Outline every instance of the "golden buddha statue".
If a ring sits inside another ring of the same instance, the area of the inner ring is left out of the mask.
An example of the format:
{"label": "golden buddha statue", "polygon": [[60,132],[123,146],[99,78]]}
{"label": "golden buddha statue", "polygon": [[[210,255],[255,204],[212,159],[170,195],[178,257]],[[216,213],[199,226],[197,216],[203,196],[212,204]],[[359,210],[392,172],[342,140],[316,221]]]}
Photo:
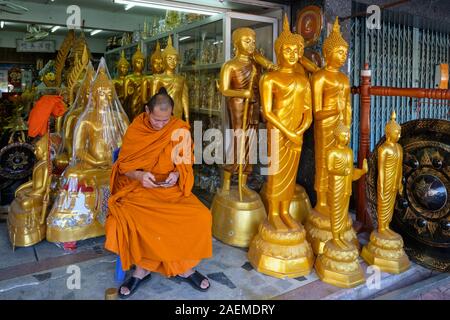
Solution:
{"label": "golden buddha statue", "polygon": [[340,122],[334,131],[335,139],[335,146],[329,149],[326,156],[326,160],[328,175],[327,203],[331,221],[331,228],[332,238],[326,242],[322,254],[318,255],[315,265],[316,272],[322,281],[344,288],[353,287],[365,282],[363,271],[358,261],[359,254],[358,248],[355,244],[347,240],[346,235],[349,216],[348,210],[352,188],[352,182],[358,180],[368,171],[367,160],[364,160],[362,169],[353,168],[353,151],[348,145],[350,138],[350,131],[347,126]]}
{"label": "golden buddha statue", "polygon": [[145,66],[145,58],[141,51],[140,45],[138,43],[137,49],[132,58],[132,63],[133,73],[126,76],[124,80],[124,85],[123,89],[124,95],[124,108],[126,113],[131,121],[138,115],[144,111],[143,107],[142,94],[143,85],[144,79],[143,71]]}
{"label": "golden buddha statue", "polygon": [[9,212],[7,221],[9,236],[13,249],[17,246],[24,247],[33,245],[45,239],[46,233],[46,228],[45,221],[49,199],[52,168],[50,158],[50,139],[48,129],[50,116],[61,117],[65,111],[65,106],[61,97],[55,96],[42,96],[36,103],[29,116],[29,124],[28,133],[30,137],[42,136],[35,144],[35,153],[37,161],[33,168],[32,180],[22,185],[16,190],[14,199],[9,208]]}
{"label": "golden buddha statue", "polygon": [[[213,235],[218,239],[228,244],[241,247],[248,247],[251,240],[258,231],[258,226],[266,217],[265,209],[260,197],[257,193],[246,186],[247,175],[252,172],[252,166],[249,162],[249,152],[256,143],[256,131],[258,127],[260,114],[259,101],[259,90],[258,86],[259,76],[258,67],[276,69],[275,65],[260,54],[256,52],[256,32],[249,28],[239,28],[233,31],[232,39],[235,50],[235,57],[228,61],[222,66],[218,88],[222,95],[226,97],[227,108],[234,134],[227,156],[227,163],[232,162],[224,166],[224,175],[222,186],[215,195],[211,209],[213,216]],[[230,187],[232,175],[239,172],[238,188]],[[240,129],[249,134],[249,138],[244,134],[239,137],[238,133]],[[199,93],[196,89],[194,99],[202,100]],[[237,150],[239,145],[242,150]]]}
{"label": "golden buddha statue", "polygon": [[49,161],[48,146],[49,140],[48,133],[38,140],[35,146],[35,154],[38,161],[33,168],[32,180],[20,186],[15,192],[15,198],[11,204],[9,209],[8,220],[7,219],[9,235],[13,248],[16,246],[24,247],[33,245],[45,239],[45,223],[41,223],[42,216],[43,212],[42,208],[44,196],[46,192],[51,180],[49,172]]}
{"label": "golden buddha statue", "polygon": [[58,171],[62,171],[69,163],[71,159],[73,151],[72,145],[73,143],[73,136],[76,124],[80,116],[87,107],[90,93],[90,87],[95,75],[95,71],[90,61],[87,66],[84,78],[79,87],[75,100],[71,105],[69,110],[64,117],[62,123],[62,134],[63,142],[61,150],[57,155],[54,161]]}
{"label": "golden buddha statue", "polygon": [[[322,253],[324,245],[332,236],[331,231],[329,209],[331,205],[327,203],[328,181],[328,172],[326,162],[326,155],[330,149],[334,147],[335,143],[334,131],[340,121],[350,129],[352,112],[351,107],[351,96],[349,78],[339,70],[345,63],[348,51],[348,44],[342,37],[337,17],[332,31],[323,44],[323,50],[326,66],[312,75],[311,84],[313,93],[315,160],[315,182],[314,187],[317,194],[317,203],[308,219],[306,226],[308,239],[311,244],[316,255]],[[356,233],[352,230],[352,221],[350,217],[346,223],[346,241],[352,241],[357,245]]]}
{"label": "golden buddha statue", "polygon": [[118,98],[122,105],[124,104],[124,84],[125,78],[128,74],[130,64],[129,63],[125,57],[125,53],[123,49],[121,52],[121,56],[117,63],[117,69],[118,73],[117,78],[113,79],[113,81]]}
{"label": "golden buddha statue", "polygon": [[392,273],[400,273],[405,271],[409,268],[410,264],[409,260],[403,248],[403,241],[401,236],[390,229],[389,225],[392,219],[397,194],[402,195],[403,191],[402,178],[402,173],[403,151],[401,145],[397,143],[401,134],[401,127],[396,121],[396,117],[395,112],[392,112],[391,117],[385,128],[386,140],[378,149],[377,153],[378,157],[377,202],[378,230],[372,231],[368,245],[364,246],[361,255],[364,260],[369,264],[378,266],[382,271]]}
{"label": "golden buddha statue", "polygon": [[73,136],[73,154],[71,162],[64,172],[63,177],[63,183],[47,220],[47,239],[51,242],[71,242],[103,235],[107,208],[107,201],[109,194],[109,180],[112,163],[112,152],[120,147],[123,135],[127,129],[128,123],[127,117],[114,93],[114,85],[107,72],[105,59],[102,58],[95,78],[91,87],[91,93],[86,111],[79,118]]}
{"label": "golden buddha statue", "polygon": [[174,101],[173,115],[178,118],[182,119],[184,114],[184,120],[189,123],[189,93],[186,79],[181,75],[175,73],[175,72],[179,57],[177,50],[172,45],[172,39],[169,35],[168,43],[161,55],[164,63],[164,72],[160,74],[154,74],[150,89],[149,97],[150,97],[157,93],[160,88],[163,86]]}
{"label": "golden buddha statue", "polygon": [[[285,15],[282,32],[275,42],[275,49],[279,70],[266,73],[260,80],[260,89],[263,114],[267,121],[267,130],[276,134],[269,134],[268,142],[269,158],[276,152],[278,160],[269,164],[269,173],[266,185],[267,208],[268,218],[259,226],[259,232],[252,241],[248,254],[249,260],[256,270],[277,277],[298,277],[310,273],[313,265],[314,256],[310,245],[306,240],[306,232],[302,225],[294,220],[289,213],[290,204],[293,198],[296,184],[295,182],[301,153],[304,133],[312,123],[311,89],[308,78],[296,72],[295,67],[298,61],[303,38],[298,34],[291,33],[287,17]],[[276,139],[274,145],[271,139]]]}
{"label": "golden buddha statue", "polygon": [[158,40],[154,52],[149,56],[148,60],[151,70],[151,74],[144,76],[143,86],[142,93],[142,99],[143,103],[147,103],[151,96],[152,86],[154,75],[158,74],[162,74],[164,71],[164,64],[163,60],[159,41]]}

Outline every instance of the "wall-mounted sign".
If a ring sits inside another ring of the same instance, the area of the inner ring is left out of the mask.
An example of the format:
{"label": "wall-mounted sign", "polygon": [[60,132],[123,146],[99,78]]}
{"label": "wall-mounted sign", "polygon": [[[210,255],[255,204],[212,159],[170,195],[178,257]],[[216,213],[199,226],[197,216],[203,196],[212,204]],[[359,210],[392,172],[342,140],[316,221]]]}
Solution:
{"label": "wall-mounted sign", "polygon": [[19,52],[46,52],[51,53],[55,52],[55,41],[53,40],[43,40],[31,42],[25,41],[21,39],[16,39],[16,51]]}

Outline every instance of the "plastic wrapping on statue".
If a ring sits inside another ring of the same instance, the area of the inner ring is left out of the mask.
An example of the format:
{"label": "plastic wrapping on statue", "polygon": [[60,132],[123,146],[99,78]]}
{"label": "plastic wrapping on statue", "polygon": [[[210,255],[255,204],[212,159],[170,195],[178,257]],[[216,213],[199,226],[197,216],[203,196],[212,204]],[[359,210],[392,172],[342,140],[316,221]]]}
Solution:
{"label": "plastic wrapping on statue", "polygon": [[63,186],[48,219],[47,239],[52,242],[67,242],[76,241],[103,235],[107,209],[107,203],[109,195],[109,180],[112,164],[112,153],[121,146],[122,140],[129,123],[128,119],[120,103],[104,59],[102,58],[96,75],[92,83],[88,103],[84,111],[78,119],[73,135],[73,148],[71,160],[63,175]]}
{"label": "plastic wrapping on statue", "polygon": [[86,108],[89,100],[90,90],[91,84],[95,75],[95,71],[90,61],[87,67],[84,78],[80,84],[74,101],[70,107],[63,120],[62,133],[62,143],[61,148],[55,162],[57,172],[61,172],[68,165],[72,151],[73,134],[74,132],[75,126],[80,116]]}

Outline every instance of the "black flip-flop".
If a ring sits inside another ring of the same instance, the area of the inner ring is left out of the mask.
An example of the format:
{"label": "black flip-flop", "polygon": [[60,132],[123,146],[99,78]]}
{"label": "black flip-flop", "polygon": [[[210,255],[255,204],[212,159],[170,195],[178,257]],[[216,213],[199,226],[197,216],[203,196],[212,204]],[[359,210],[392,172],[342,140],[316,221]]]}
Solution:
{"label": "black flip-flop", "polygon": [[[144,278],[140,279],[136,277],[132,276],[121,285],[118,290],[118,296],[122,299],[126,299],[130,297],[131,295],[135,293],[138,288],[142,283],[146,282],[151,279],[151,273],[147,274]],[[122,294],[121,292],[121,288],[123,287],[127,288],[130,292],[127,294]]]}
{"label": "black flip-flop", "polygon": [[[193,272],[189,277],[176,276],[176,278],[188,283],[195,289],[203,292],[208,291],[211,285],[209,279],[197,271]],[[207,288],[203,288],[201,287],[201,283],[204,279],[208,280],[208,284],[209,284]]]}

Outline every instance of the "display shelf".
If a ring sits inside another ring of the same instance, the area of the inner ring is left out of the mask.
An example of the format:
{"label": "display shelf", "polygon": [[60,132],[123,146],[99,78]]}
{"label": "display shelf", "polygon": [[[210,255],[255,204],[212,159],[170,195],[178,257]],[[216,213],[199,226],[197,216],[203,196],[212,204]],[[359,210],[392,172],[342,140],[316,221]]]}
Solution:
{"label": "display shelf", "polygon": [[210,109],[198,108],[190,108],[190,111],[193,113],[198,113],[217,116],[222,116],[222,111],[220,110],[214,109],[208,110]]}
{"label": "display shelf", "polygon": [[191,65],[185,66],[181,66],[180,68],[180,72],[194,71],[209,70],[220,69],[223,64],[223,62],[218,62],[220,63],[207,64]]}

